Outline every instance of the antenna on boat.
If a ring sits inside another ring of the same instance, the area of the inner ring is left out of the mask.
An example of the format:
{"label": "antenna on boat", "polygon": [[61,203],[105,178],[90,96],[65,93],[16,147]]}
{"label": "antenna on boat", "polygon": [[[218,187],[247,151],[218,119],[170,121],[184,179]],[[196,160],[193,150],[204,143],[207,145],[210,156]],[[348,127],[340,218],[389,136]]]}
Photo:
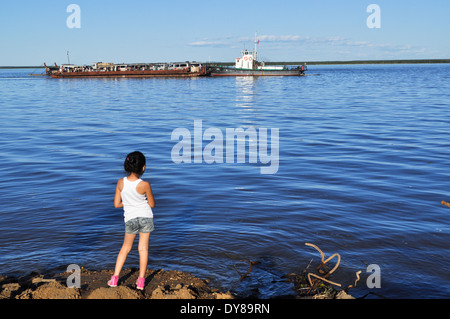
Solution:
{"label": "antenna on boat", "polygon": [[67,51],[68,64],[70,64],[70,60],[69,51]]}
{"label": "antenna on boat", "polygon": [[257,60],[257,43],[258,45],[257,36],[257,32],[255,29],[254,47],[255,45],[254,54],[254,60]]}

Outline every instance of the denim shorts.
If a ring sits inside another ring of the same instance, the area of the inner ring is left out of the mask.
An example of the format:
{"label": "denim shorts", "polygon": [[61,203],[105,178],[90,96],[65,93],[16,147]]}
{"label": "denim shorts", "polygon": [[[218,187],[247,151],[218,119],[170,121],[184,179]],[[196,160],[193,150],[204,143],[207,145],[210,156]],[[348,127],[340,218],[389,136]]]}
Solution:
{"label": "denim shorts", "polygon": [[125,224],[125,232],[129,234],[147,233],[153,232],[154,228],[153,218],[143,217],[137,217],[127,221]]}

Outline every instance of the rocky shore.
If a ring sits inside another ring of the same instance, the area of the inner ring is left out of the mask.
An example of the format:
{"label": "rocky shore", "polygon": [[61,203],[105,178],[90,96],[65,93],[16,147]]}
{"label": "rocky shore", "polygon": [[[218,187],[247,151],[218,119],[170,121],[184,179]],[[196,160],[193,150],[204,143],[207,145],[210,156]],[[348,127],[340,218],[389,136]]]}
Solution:
{"label": "rocky shore", "polygon": [[[68,279],[71,273],[63,272],[50,275],[45,275],[34,273],[19,277],[12,277],[0,276],[0,299],[186,299],[233,299],[240,298],[227,291],[220,291],[210,286],[208,280],[198,278],[191,273],[174,270],[147,270],[145,290],[136,290],[136,283],[139,272],[135,269],[126,269],[121,272],[118,287],[111,288],[106,285],[112,274],[112,270],[89,270],[81,268],[79,288],[68,288]],[[330,290],[325,294],[317,294],[306,298],[333,299],[346,299],[353,298],[342,291],[338,292]]]}
{"label": "rocky shore", "polygon": [[196,277],[190,273],[173,270],[147,270],[145,290],[136,290],[136,283],[139,272],[135,269],[126,269],[121,272],[118,287],[111,288],[106,285],[112,274],[112,270],[93,271],[82,268],[80,276],[80,288],[69,288],[67,282],[71,274],[65,272],[52,275],[45,275],[34,273],[20,277],[10,277],[0,276],[0,299],[230,299],[234,298],[230,292],[222,292],[210,287],[208,281]]}

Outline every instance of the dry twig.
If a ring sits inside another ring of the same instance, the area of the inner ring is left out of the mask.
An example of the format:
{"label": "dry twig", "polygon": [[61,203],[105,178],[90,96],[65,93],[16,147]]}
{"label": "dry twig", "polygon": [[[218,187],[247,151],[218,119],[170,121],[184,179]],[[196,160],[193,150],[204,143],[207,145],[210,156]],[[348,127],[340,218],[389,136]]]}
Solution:
{"label": "dry twig", "polygon": [[351,288],[355,288],[357,284],[357,283],[360,279],[360,278],[359,274],[360,276],[361,271],[357,271],[356,273],[356,277],[357,277],[355,280],[355,281],[353,285],[349,285],[345,290],[347,290]]}
{"label": "dry twig", "polygon": [[[319,280],[321,280],[334,285],[341,287],[341,284],[333,282],[327,279],[326,278],[330,276],[338,267],[339,266],[341,257],[338,253],[335,253],[325,260],[325,255],[320,248],[313,244],[309,243],[305,243],[306,246],[309,246],[314,248],[320,253],[321,257],[321,263],[317,268],[317,269],[321,274],[325,274],[323,276],[319,276],[313,273],[308,273],[308,280],[311,287],[311,290],[315,289],[317,284]],[[337,262],[335,266],[329,271],[327,271],[325,264],[334,258],[335,257],[337,257]],[[315,277],[317,279],[314,283],[311,279],[311,277]]]}
{"label": "dry twig", "polygon": [[238,270],[236,266],[237,265],[233,265],[238,274],[239,274],[240,278],[239,280],[242,281],[252,270],[252,265],[258,264],[260,262],[253,262],[249,260],[241,260],[244,261],[248,262],[249,266],[249,268],[247,272],[245,274],[241,275],[241,274]]}

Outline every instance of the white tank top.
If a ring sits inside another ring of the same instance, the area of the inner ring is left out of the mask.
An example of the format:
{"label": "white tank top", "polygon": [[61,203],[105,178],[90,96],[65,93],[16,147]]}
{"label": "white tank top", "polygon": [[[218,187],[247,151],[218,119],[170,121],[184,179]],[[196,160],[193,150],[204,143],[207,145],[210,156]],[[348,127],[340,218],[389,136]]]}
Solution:
{"label": "white tank top", "polygon": [[152,208],[148,205],[146,194],[139,194],[136,190],[137,185],[143,180],[139,179],[132,182],[127,179],[127,177],[123,178],[124,183],[121,195],[124,211],[124,218],[125,222],[131,219],[138,217],[148,217],[153,218]]}

